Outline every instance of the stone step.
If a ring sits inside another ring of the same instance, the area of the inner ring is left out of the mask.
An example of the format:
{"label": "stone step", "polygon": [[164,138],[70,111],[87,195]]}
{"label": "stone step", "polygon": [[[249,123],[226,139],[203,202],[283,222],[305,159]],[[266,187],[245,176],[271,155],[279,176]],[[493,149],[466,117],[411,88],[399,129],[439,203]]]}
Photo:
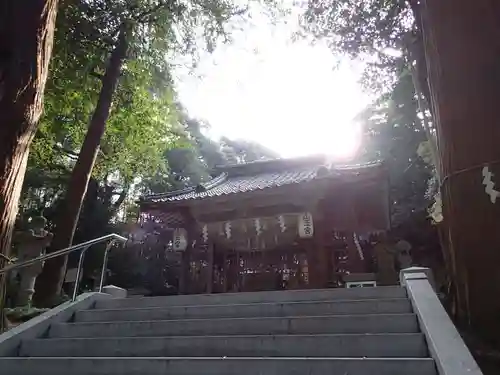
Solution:
{"label": "stone step", "polygon": [[405,288],[398,286],[383,286],[385,287],[367,288],[343,288],[311,290],[270,291],[262,292],[233,293],[194,295],[185,295],[161,297],[137,297],[121,299],[105,299],[97,301],[95,308],[102,309],[134,308],[184,306],[194,305],[241,304],[272,302],[289,302],[308,301],[374,299],[403,298],[407,297]]}
{"label": "stone step", "polygon": [[258,374],[263,375],[358,375],[437,375],[434,360],[425,358],[384,359],[350,358],[323,358],[319,359],[307,358],[171,358],[120,358],[0,358],[0,367],[3,373],[10,375],[155,375],[254,375]]}
{"label": "stone step", "polygon": [[175,320],[84,323],[63,323],[51,325],[48,337],[55,338],[127,337],[182,336],[193,335],[197,336],[208,335],[268,335],[291,334],[327,334],[372,333],[418,333],[419,329],[416,314],[374,314],[372,315],[318,316],[308,317],[286,317],[201,319]]}
{"label": "stone step", "polygon": [[150,357],[162,356],[183,357],[187,356],[204,357],[341,357],[395,357],[399,358],[410,357],[426,357],[428,354],[424,336],[418,333],[406,333],[402,334],[362,334],[306,335],[226,336],[182,336],[160,337],[128,337],[94,338],[40,339],[27,340],[22,343],[19,356],[30,357],[62,356],[75,357],[112,357],[116,356],[131,357]]}
{"label": "stone step", "polygon": [[219,305],[200,305],[129,309],[82,310],[75,313],[75,322],[139,321],[205,318],[259,317],[313,316],[321,315],[372,314],[389,314],[412,313],[411,302],[406,298],[395,298],[395,299],[318,301],[314,302],[259,303],[249,304]]}

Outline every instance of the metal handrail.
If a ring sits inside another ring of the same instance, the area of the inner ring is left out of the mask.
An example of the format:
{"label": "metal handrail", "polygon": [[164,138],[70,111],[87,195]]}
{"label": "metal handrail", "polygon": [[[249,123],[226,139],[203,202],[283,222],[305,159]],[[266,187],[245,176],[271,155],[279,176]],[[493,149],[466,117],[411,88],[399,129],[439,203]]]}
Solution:
{"label": "metal handrail", "polygon": [[107,245],[105,250],[101,275],[99,290],[99,292],[102,292],[105,274],[107,266],[108,254],[115,242],[120,242],[125,243],[128,239],[115,233],[113,233],[89,241],[50,253],[28,260],[9,265],[0,270],[0,275],[5,274],[11,271],[27,267],[57,257],[67,255],[78,250],[81,250],[74,289],[73,292],[72,301],[75,301],[78,291],[81,271],[83,266],[83,262],[86,251],[92,246],[99,243],[110,241]]}

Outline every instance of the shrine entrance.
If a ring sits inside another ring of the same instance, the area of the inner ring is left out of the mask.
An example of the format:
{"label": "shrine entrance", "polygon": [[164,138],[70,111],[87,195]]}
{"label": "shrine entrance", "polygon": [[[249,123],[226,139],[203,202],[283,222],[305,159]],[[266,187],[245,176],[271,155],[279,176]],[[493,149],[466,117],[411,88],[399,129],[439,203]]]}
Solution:
{"label": "shrine entrance", "polygon": [[308,271],[307,256],[304,251],[298,249],[278,249],[258,251],[241,251],[225,250],[221,251],[219,258],[215,262],[215,267],[218,271],[217,276],[214,281],[214,292],[264,291],[269,290],[303,289],[308,287]]}
{"label": "shrine entrance", "polygon": [[141,202],[141,221],[154,226],[171,245],[171,250],[182,252],[182,262],[179,272],[179,293],[217,293],[333,287],[342,287],[345,274],[372,272],[373,262],[372,251],[377,233],[389,229],[389,213],[387,176],[382,164],[347,166],[330,165],[325,158],[317,158],[286,159],[231,166],[216,170],[217,176],[207,183],[191,189],[146,197]]}

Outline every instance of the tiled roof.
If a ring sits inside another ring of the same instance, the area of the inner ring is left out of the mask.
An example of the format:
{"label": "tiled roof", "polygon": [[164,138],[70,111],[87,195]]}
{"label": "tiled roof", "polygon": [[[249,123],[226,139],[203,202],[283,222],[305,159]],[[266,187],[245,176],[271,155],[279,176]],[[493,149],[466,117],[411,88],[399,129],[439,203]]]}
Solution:
{"label": "tiled roof", "polygon": [[219,176],[206,183],[195,187],[169,193],[152,195],[143,197],[143,201],[155,203],[160,202],[175,202],[201,199],[260,190],[287,185],[307,182],[316,178],[334,174],[344,171],[356,172],[380,164],[376,163],[357,165],[336,166],[325,164],[324,159],[312,158],[286,159],[251,163],[218,169]]}

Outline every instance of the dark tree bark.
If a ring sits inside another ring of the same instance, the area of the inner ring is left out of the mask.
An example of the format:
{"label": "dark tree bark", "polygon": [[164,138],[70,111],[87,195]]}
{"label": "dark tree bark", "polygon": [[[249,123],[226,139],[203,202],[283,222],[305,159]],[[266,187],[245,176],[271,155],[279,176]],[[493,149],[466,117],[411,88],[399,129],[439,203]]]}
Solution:
{"label": "dark tree bark", "polygon": [[[71,176],[67,192],[60,212],[56,220],[55,234],[50,251],[56,251],[71,246],[88,185],[99,149],[100,142],[105,130],[106,122],[109,116],[113,96],[119,79],[122,66],[127,53],[127,32],[124,27],[120,32],[117,44],[111,54],[106,71],[102,80],[102,86],[97,104],[89,125],[87,133]],[[35,290],[34,300],[37,305],[52,305],[60,294],[65,276],[67,257],[58,257],[46,262],[42,273],[37,279]]]}
{"label": "dark tree bark", "polygon": [[479,333],[498,341],[500,332],[500,271],[500,196],[493,202],[483,183],[483,169],[486,165],[493,174],[492,180],[496,190],[500,190],[500,120],[498,110],[500,103],[500,2],[495,0],[427,0],[424,7],[423,18],[426,57],[429,70],[430,90],[438,136],[441,161],[443,204],[449,247],[459,318],[468,323]]}
{"label": "dark tree bark", "polygon": [[116,202],[112,204],[110,210],[110,215],[115,216],[120,209],[122,205],[125,201],[130,190],[130,184],[126,183],[128,184],[124,185],[122,190],[118,196]]}
{"label": "dark tree bark", "polygon": [[[0,1],[0,253],[9,256],[13,229],[18,210],[18,206],[30,145],[33,139],[43,107],[43,97],[52,49],[55,22],[57,11],[57,0],[34,0],[30,1],[12,0]],[[0,312],[3,311],[5,291],[5,279],[0,276]],[[0,256],[0,269],[5,265],[5,258]],[[4,321],[2,316],[2,328]]]}

